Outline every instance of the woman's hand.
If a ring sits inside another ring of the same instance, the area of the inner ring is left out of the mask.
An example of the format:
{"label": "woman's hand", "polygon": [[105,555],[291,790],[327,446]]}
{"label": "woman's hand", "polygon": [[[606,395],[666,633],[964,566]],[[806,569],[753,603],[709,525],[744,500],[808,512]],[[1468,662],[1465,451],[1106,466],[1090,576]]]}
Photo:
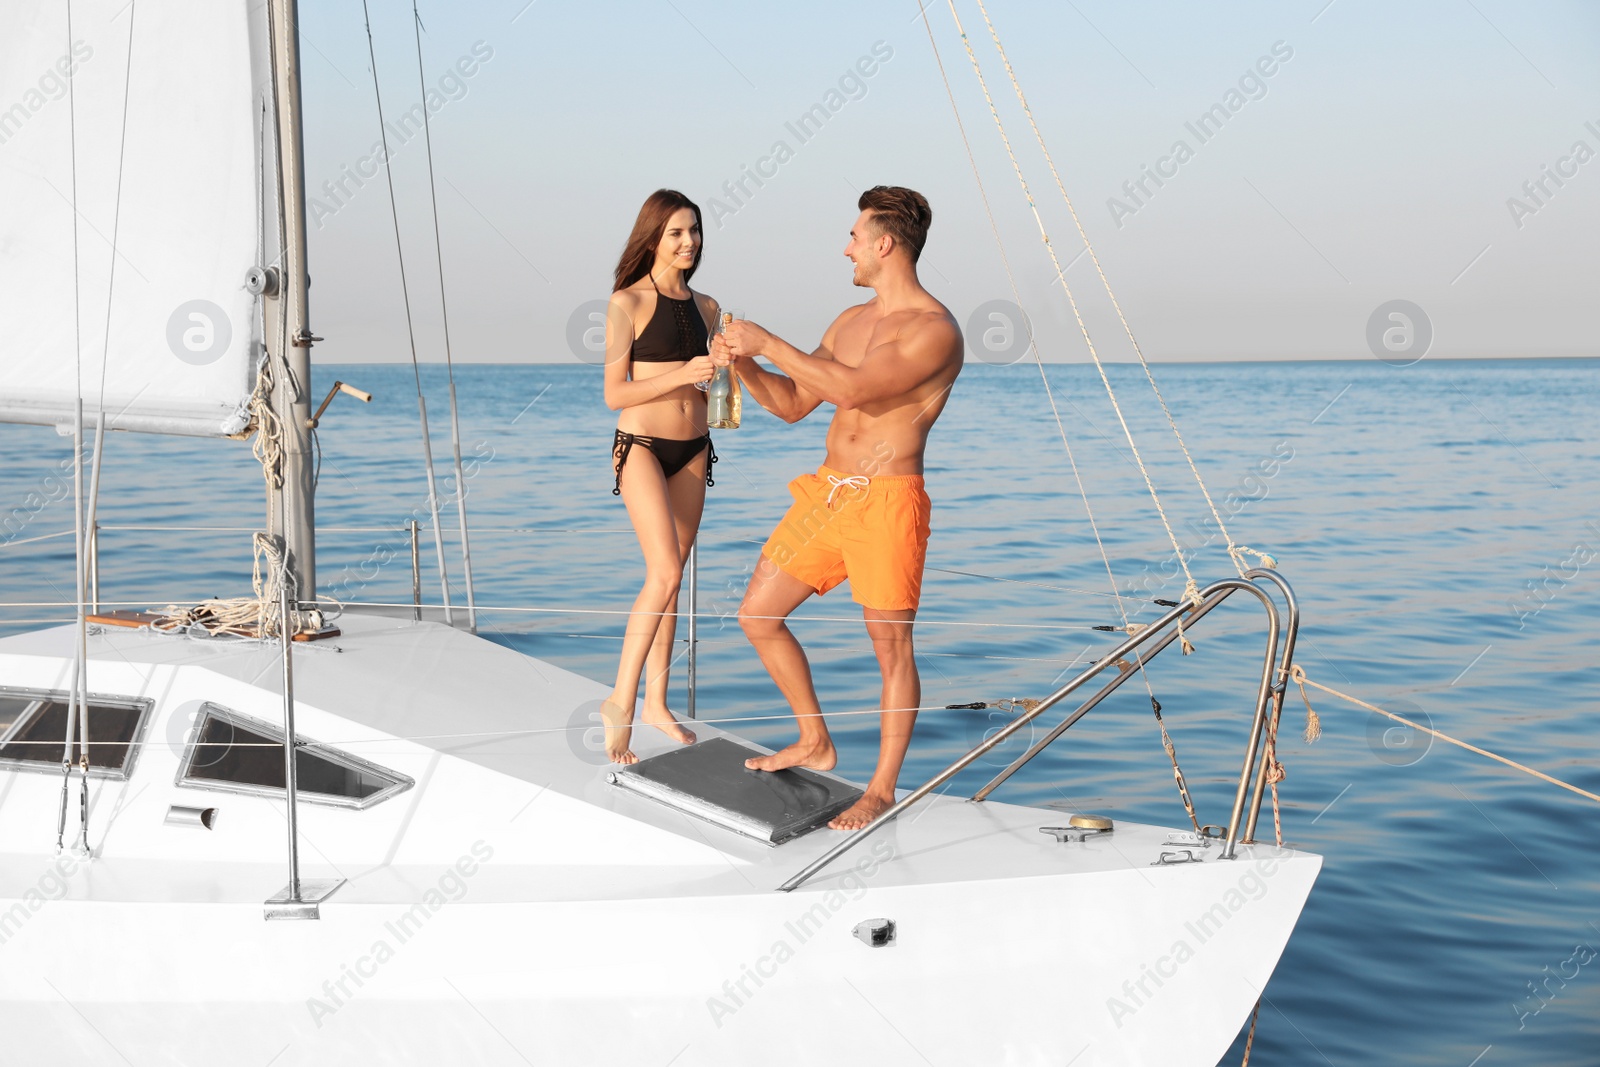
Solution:
{"label": "woman's hand", "polygon": [[715,374],[716,366],[710,355],[697,357],[687,362],[679,371],[680,380],[679,384],[686,385],[694,385],[709,382]]}

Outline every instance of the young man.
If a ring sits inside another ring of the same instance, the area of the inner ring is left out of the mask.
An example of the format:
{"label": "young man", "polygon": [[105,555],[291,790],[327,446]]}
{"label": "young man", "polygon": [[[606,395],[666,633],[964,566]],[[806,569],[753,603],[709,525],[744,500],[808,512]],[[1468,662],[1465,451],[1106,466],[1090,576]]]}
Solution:
{"label": "young man", "polygon": [[[914,658],[912,628],[920,596],[931,506],[923,487],[923,457],[928,433],[944,406],[962,365],[962,336],[951,312],[921,286],[915,269],[932,215],[925,197],[907,188],[878,186],[861,195],[845,255],[854,263],[854,284],[874,290],[874,298],[837,316],[814,353],[806,354],[752,322],[734,322],[714,346],[713,359],[732,363],[750,397],[788,423],[799,421],[825,402],[835,405],[824,463],[815,475],[802,475],[789,484],[795,503],[768,540],[740,608],[741,626],[798,718],[800,740],[775,754],[747,761],[751,769],[772,771],[797,766],[829,771],[836,763],[835,749],[821,714],[806,656],[784,620],[804,601],[849,579],[882,673],[880,752],[875,772],[861,800],[828,824],[835,829],[858,830],[892,806],[897,778],[908,747],[920,700],[920,682]],[[765,371],[753,357],[764,354],[782,373]]]}

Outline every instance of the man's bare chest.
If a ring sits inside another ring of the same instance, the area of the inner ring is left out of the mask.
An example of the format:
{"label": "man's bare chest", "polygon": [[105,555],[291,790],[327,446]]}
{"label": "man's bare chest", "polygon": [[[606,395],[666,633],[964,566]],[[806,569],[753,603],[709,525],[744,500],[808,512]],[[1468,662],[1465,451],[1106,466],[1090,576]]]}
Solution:
{"label": "man's bare chest", "polygon": [[867,323],[851,323],[840,331],[835,341],[833,356],[836,361],[844,365],[854,367],[861,365],[870,351],[890,338],[882,327],[884,322],[880,319]]}

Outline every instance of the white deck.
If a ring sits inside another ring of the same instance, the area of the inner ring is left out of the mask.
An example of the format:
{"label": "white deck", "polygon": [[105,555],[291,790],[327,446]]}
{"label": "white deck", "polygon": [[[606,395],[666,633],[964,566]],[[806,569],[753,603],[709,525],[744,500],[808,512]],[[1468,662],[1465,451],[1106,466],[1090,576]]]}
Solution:
{"label": "white deck", "polygon": [[[170,1013],[192,1062],[205,1062],[220,1035],[175,1021],[201,1005],[270,1053],[289,1045],[279,1064],[368,1061],[392,1038],[391,1062],[524,1062],[591,1063],[593,1027],[608,1027],[624,1062],[700,1063],[821,1061],[913,1062],[898,1028],[934,1063],[1063,1063],[1088,1046],[1078,1063],[1214,1063],[1267,981],[1321,865],[1318,856],[1247,845],[1236,860],[1153,868],[1169,829],[1123,823],[1108,837],[1063,846],[1038,830],[1066,822],[1061,812],[939,797],[909,812],[792,895],[773,890],[841,837],[826,829],[771,848],[608,785],[604,760],[573,729],[608,691],[600,684],[435,623],[346,615],[341,638],[294,648],[299,732],[411,777],[416,786],[365,810],[300,805],[303,875],[348,877],[316,923],[264,923],[260,904],[286,882],[283,803],[175,784],[190,712],[202,699],[272,723],[282,718],[277,648],[112,629],[91,638],[90,691],[156,700],[132,780],[91,782],[93,860],[51,877],[60,774],[0,770],[0,997],[0,1024],[27,1048],[44,1047],[52,1030],[82,1031],[63,998],[130,1042]],[[73,635],[67,627],[0,640],[0,685],[65,689]],[[802,1045],[770,1049],[767,1029],[809,1014],[850,1020]],[[849,935],[857,921],[883,916],[900,924],[895,946],[872,950]],[[165,825],[172,804],[218,808],[213,831]],[[92,967],[61,955],[63,938],[86,935],[104,950]],[[634,733],[641,756],[671,744],[654,730]],[[472,1055],[439,1052],[439,1018],[455,1043]],[[374,974],[329,990],[354,966]]]}

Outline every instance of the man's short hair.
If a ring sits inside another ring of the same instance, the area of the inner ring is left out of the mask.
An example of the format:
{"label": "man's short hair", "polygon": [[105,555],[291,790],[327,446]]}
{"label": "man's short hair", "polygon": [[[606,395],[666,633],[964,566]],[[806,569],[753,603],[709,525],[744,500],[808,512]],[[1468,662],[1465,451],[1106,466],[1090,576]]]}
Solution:
{"label": "man's short hair", "polygon": [[879,185],[862,193],[858,201],[858,210],[869,211],[880,233],[892,236],[898,246],[904,246],[914,264],[919,259],[932,218],[932,211],[925,197],[913,190],[903,187]]}

